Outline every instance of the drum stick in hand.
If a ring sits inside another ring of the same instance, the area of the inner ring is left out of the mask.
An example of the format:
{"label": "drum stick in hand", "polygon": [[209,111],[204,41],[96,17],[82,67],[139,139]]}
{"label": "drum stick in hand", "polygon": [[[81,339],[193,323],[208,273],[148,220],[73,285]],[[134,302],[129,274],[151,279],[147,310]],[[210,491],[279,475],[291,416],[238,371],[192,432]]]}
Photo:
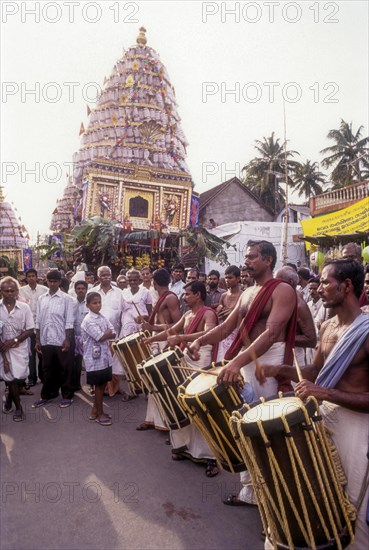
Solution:
{"label": "drum stick in hand", "polygon": [[137,311],[139,317],[142,318],[142,315],[139,310],[137,306],[134,301],[132,303],[134,306],[136,310],[136,313]]}
{"label": "drum stick in hand", "polygon": [[293,353],[294,360],[296,367],[296,369],[299,381],[301,381],[303,378],[302,374],[301,369],[298,362],[295,350],[295,348],[292,349]]}

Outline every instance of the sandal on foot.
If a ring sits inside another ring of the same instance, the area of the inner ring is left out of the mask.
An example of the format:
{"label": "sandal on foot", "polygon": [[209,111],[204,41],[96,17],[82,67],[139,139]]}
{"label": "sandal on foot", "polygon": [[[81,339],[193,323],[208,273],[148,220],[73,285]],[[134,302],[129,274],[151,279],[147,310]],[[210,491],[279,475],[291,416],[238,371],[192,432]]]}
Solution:
{"label": "sandal on foot", "polygon": [[100,425],[104,426],[108,426],[112,425],[112,422],[110,418],[106,417],[106,418],[97,419],[94,421]]}
{"label": "sandal on foot", "polygon": [[29,386],[25,386],[27,387],[20,388],[19,391],[19,395],[34,395],[34,392],[29,389]]}
{"label": "sandal on foot", "polygon": [[205,472],[206,477],[211,478],[216,476],[219,474],[219,470],[217,466],[216,461],[210,460],[207,463],[206,469]]}
{"label": "sandal on foot", "polygon": [[73,399],[64,399],[60,402],[59,407],[62,408],[67,408],[71,406],[73,402]]}
{"label": "sandal on foot", "polygon": [[39,400],[32,404],[32,408],[38,408],[44,406],[48,403],[49,400],[45,399],[39,399]]}
{"label": "sandal on foot", "polygon": [[124,392],[123,391],[121,400],[124,402],[130,401],[136,398],[138,398],[138,395],[130,394]]}
{"label": "sandal on foot", "polygon": [[[97,419],[97,415],[96,415],[90,414],[92,415],[88,415],[88,419],[92,421],[96,420]],[[106,417],[110,419],[112,419],[112,415],[107,414]]]}
{"label": "sandal on foot", "polygon": [[22,410],[16,410],[13,416],[13,421],[17,422],[21,422],[21,421],[25,420],[25,416]]}
{"label": "sandal on foot", "polygon": [[223,504],[231,506],[253,506],[252,504],[245,502],[241,500],[236,496],[238,495],[229,495],[224,501],[223,499]]}
{"label": "sandal on foot", "polygon": [[2,411],[4,414],[8,414],[14,411],[13,405],[11,400],[6,399],[4,403],[3,404]]}
{"label": "sandal on foot", "polygon": [[188,459],[187,458],[186,456],[180,453],[176,453],[172,452],[172,460],[176,461],[180,461]]}
{"label": "sandal on foot", "polygon": [[155,427],[153,425],[144,423],[136,427],[136,430],[139,431],[143,431],[155,429]]}

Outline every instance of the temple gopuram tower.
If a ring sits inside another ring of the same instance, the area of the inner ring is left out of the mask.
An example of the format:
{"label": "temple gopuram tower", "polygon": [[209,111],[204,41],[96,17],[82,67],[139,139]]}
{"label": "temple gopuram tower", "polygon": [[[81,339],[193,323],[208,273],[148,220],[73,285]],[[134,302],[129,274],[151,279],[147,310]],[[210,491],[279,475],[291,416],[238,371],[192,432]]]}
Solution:
{"label": "temple gopuram tower", "polygon": [[81,123],[81,147],[73,156],[74,175],[69,178],[64,194],[53,213],[51,227],[54,232],[64,232],[88,217],[99,216],[122,223],[123,228],[132,231],[164,228],[170,235],[189,225],[192,193],[192,179],[185,160],[187,142],[181,128],[174,91],[165,68],[155,50],[147,46],[146,31],[142,26],[135,46],[130,48],[115,65],[109,78],[105,80],[103,89],[94,109],[88,108],[89,121],[86,130]]}
{"label": "temple gopuram tower", "polygon": [[16,261],[18,266],[18,271],[23,271],[23,267],[31,267],[31,259],[30,252],[28,248],[28,241],[29,237],[26,230],[21,221],[16,215],[14,210],[11,204],[5,200],[3,189],[0,185],[0,277],[9,274],[9,268],[10,264]]}

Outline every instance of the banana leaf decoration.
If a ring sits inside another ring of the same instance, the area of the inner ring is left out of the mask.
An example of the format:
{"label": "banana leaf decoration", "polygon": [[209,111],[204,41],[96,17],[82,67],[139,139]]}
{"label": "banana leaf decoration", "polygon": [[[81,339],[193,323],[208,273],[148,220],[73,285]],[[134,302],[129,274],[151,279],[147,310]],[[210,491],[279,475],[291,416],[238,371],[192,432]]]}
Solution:
{"label": "banana leaf decoration", "polygon": [[232,245],[227,241],[209,232],[204,227],[188,227],[185,229],[180,231],[179,235],[184,238],[190,248],[190,252],[195,252],[198,258],[198,265],[200,265],[205,257],[206,258],[218,262],[222,265],[229,265],[228,257],[225,248],[231,247],[236,249],[236,245]]}
{"label": "banana leaf decoration", "polygon": [[144,143],[153,143],[158,139],[164,134],[164,130],[160,124],[153,120],[145,121],[139,125],[139,129],[142,139]]}

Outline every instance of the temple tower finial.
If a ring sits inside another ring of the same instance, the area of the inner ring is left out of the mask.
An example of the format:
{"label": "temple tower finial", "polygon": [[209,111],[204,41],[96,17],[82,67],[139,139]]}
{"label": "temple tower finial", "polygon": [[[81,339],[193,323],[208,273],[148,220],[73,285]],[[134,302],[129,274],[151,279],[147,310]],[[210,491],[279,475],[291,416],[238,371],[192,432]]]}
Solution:
{"label": "temple tower finial", "polygon": [[146,34],[146,30],[142,25],[139,30],[139,35],[136,40],[136,43],[141,46],[146,46],[147,42]]}

